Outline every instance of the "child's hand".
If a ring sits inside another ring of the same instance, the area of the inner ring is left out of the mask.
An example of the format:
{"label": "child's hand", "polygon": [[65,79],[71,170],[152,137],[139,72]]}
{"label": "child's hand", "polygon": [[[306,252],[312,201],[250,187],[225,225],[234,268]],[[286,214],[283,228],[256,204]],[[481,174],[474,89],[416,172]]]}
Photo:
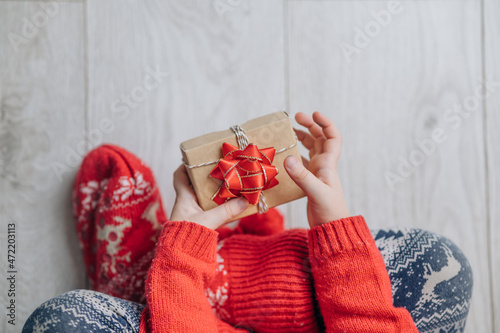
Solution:
{"label": "child's hand", "polygon": [[170,219],[172,221],[188,221],[197,223],[214,230],[228,222],[241,213],[249,206],[248,199],[242,198],[233,199],[215,208],[205,211],[200,207],[197,201],[196,196],[190,184],[185,166],[181,165],[174,173],[174,188],[176,192],[176,198]]}
{"label": "child's hand", "polygon": [[342,138],[335,124],[325,116],[318,112],[314,112],[312,117],[303,113],[297,113],[295,119],[299,124],[309,129],[309,133],[300,130],[296,130],[297,137],[309,151],[310,162],[303,158],[305,167],[293,156],[287,157],[284,162],[285,168],[292,179],[305,193],[308,197],[307,212],[309,224],[311,228],[319,225],[350,216],[345,200],[339,177],[337,173],[337,163],[341,153]]}

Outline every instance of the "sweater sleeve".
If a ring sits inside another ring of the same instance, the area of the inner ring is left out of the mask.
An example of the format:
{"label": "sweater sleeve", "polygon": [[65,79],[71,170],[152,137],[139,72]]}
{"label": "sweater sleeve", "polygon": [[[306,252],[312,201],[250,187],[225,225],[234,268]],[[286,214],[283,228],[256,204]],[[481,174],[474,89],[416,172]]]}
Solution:
{"label": "sweater sleeve", "polygon": [[217,232],[198,224],[191,222],[181,221],[183,222],[167,222],[164,226],[156,247],[155,256],[151,265],[146,282],[146,293],[147,305],[141,316],[139,333],[182,332],[205,332],[209,333],[220,332],[230,333],[247,331],[236,329],[218,319],[213,312],[204,293],[205,289],[215,273],[217,242]]}
{"label": "sweater sleeve", "polygon": [[316,295],[322,316],[324,320],[327,332],[380,333],[412,332],[419,333],[408,311],[403,308],[397,308],[393,306],[390,280],[383,259],[367,226],[362,216],[356,216],[342,219],[314,227],[308,231],[308,239],[309,253]]}

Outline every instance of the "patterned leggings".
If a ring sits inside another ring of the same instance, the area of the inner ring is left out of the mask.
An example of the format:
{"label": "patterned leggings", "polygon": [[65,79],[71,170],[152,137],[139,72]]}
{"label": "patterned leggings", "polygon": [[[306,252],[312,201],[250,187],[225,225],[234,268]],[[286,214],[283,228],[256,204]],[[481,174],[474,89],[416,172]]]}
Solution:
{"label": "patterned leggings", "polygon": [[[393,299],[395,306],[407,308],[420,332],[450,333],[463,332],[469,308],[472,289],[472,273],[469,263],[461,251],[449,240],[441,236],[418,229],[390,229],[371,231],[381,252],[391,280]],[[39,306],[28,319],[22,332],[138,332],[141,313],[145,305],[124,300],[91,290],[74,290],[51,299]]]}

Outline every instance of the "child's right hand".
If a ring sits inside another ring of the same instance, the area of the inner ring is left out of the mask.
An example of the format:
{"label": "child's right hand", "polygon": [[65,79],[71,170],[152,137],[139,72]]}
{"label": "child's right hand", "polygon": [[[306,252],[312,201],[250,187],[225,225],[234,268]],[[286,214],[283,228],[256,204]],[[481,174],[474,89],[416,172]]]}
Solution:
{"label": "child's right hand", "polygon": [[319,225],[350,216],[345,200],[339,177],[337,173],[337,163],[341,153],[342,139],[340,133],[335,125],[330,119],[318,112],[314,112],[312,116],[298,112],[295,117],[296,121],[301,125],[309,129],[309,133],[301,130],[296,130],[297,137],[309,151],[310,162],[304,159],[304,166],[292,155],[285,159],[284,166],[292,180],[304,191],[308,198],[307,213],[309,224],[311,228]]}

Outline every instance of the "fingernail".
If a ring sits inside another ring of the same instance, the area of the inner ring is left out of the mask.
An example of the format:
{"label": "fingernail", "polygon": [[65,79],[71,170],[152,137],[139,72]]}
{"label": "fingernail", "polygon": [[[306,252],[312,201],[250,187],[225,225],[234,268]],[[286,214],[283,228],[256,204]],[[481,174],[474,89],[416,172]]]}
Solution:
{"label": "fingernail", "polygon": [[294,168],[297,164],[297,159],[292,155],[288,155],[286,159],[286,167],[290,169]]}
{"label": "fingernail", "polygon": [[238,198],[238,203],[237,203],[239,208],[241,209],[245,209],[246,208],[248,204],[248,200],[244,198]]}

